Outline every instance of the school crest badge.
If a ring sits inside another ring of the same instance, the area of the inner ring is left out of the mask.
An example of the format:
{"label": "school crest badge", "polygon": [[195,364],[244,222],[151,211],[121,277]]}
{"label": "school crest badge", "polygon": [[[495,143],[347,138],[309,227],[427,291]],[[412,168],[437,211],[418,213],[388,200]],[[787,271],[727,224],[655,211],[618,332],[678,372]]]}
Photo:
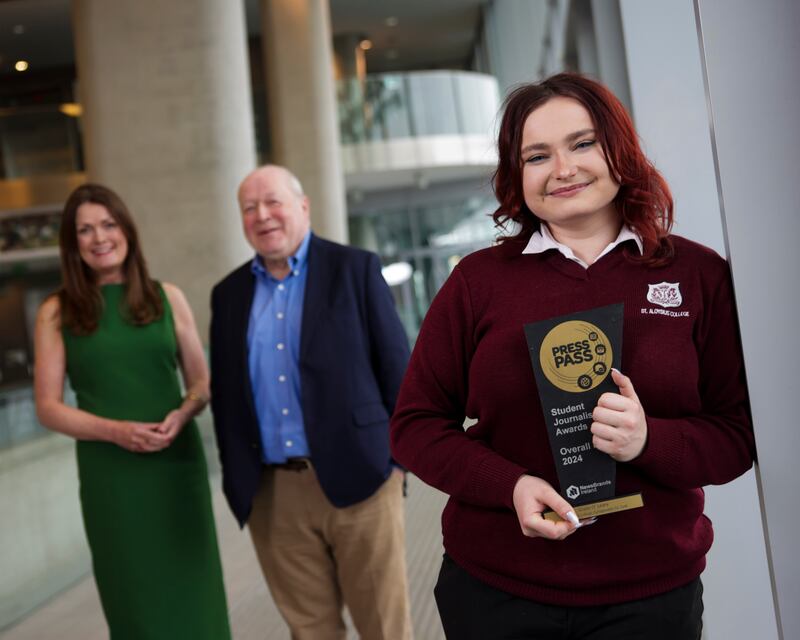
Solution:
{"label": "school crest badge", "polygon": [[667,308],[679,307],[682,303],[682,297],[678,283],[661,282],[657,284],[648,284],[648,291],[647,298],[648,302]]}

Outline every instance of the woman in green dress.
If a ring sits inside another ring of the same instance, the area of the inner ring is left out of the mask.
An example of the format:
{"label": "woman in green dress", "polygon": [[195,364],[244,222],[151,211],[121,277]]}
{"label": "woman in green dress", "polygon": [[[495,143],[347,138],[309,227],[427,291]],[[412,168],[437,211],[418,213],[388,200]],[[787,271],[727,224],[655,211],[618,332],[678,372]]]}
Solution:
{"label": "woman in green dress", "polygon": [[[133,221],[122,200],[108,188],[90,183],[74,190],[65,206],[60,234],[63,285],[59,292],[46,300],[38,312],[35,336],[35,393],[38,418],[45,426],[75,438],[83,519],[92,557],[94,574],[112,640],[187,639],[225,640],[231,637],[203,448],[193,418],[208,402],[208,370],[193,316],[185,297],[174,285],[156,283],[149,277]],[[65,375],[76,393],[78,408],[66,405],[62,399]],[[182,396],[177,371],[180,366],[186,391]]]}

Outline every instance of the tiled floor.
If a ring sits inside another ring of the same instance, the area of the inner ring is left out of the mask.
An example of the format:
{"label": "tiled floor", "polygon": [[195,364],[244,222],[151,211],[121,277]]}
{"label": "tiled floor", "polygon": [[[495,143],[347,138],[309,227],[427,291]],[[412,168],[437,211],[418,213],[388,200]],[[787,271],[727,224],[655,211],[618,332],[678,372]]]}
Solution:
{"label": "tiled floor", "polygon": [[[214,497],[214,506],[218,529],[233,634],[236,640],[289,640],[289,633],[274,607],[262,577],[247,533],[240,531],[228,510],[221,493],[217,488]],[[407,552],[411,593],[411,604],[416,640],[442,640],[443,636],[432,593],[441,558],[440,514],[446,500],[442,494],[428,487],[415,478],[409,476],[409,495],[406,505],[407,529]],[[45,604],[15,626],[0,634],[0,640],[104,640],[108,637],[93,579],[88,577]]]}

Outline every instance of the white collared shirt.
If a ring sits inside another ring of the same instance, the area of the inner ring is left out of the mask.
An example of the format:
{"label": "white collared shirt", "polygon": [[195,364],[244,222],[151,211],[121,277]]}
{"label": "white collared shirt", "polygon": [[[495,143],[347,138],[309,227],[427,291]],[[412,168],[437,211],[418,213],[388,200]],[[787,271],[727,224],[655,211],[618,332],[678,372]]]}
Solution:
{"label": "white collared shirt", "polygon": [[[555,249],[568,259],[576,262],[585,268],[590,267],[587,263],[573,253],[571,248],[555,240],[546,224],[541,224],[539,230],[534,232],[527,245],[523,250],[521,254],[535,254],[542,253],[550,249]],[[631,239],[635,241],[640,253],[643,253],[643,244],[640,236],[627,225],[623,225],[616,239],[607,245],[594,261],[595,263],[621,243]]]}

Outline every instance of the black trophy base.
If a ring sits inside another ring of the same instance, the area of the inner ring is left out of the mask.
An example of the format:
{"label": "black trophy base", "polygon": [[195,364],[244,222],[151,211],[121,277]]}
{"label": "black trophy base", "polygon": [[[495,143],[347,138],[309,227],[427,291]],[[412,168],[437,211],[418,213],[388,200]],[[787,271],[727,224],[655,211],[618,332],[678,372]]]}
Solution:
{"label": "black trophy base", "polygon": [[[634,493],[607,499],[588,503],[572,508],[576,515],[580,520],[642,507],[644,504],[641,493]],[[554,522],[558,522],[563,520],[559,514],[553,511],[549,510],[542,513],[543,518]]]}

